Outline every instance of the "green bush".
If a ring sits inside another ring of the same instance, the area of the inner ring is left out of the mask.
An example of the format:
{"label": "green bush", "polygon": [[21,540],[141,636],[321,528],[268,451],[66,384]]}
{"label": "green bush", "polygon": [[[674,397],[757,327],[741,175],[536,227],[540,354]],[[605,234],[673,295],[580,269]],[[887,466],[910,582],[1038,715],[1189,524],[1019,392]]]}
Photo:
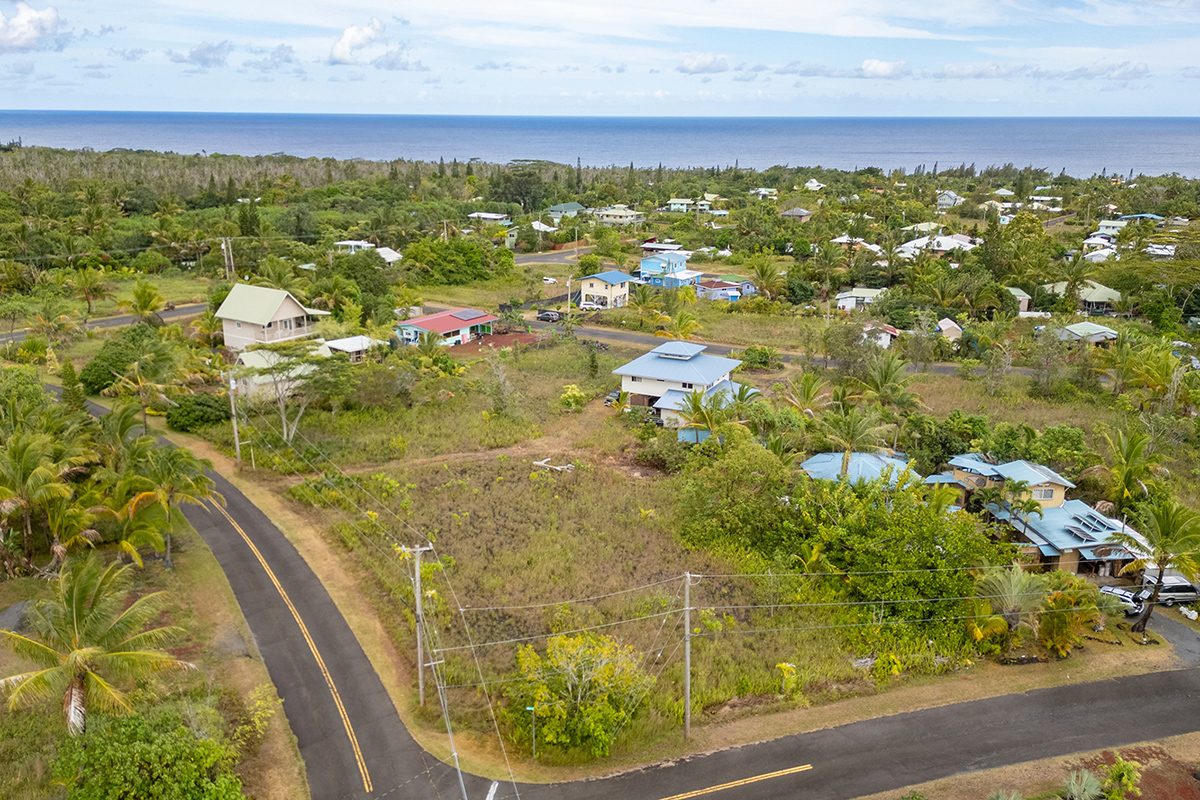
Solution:
{"label": "green bush", "polygon": [[57,778],[67,784],[67,800],[105,800],[122,797],[168,800],[239,800],[243,797],[240,779],[230,770],[237,757],[236,750],[220,739],[203,736],[185,727],[182,719],[166,717],[155,726],[142,716],[113,719],[97,716],[90,716],[88,731],[84,736],[71,740],[62,748],[54,770]]}
{"label": "green bush", "polygon": [[97,355],[83,367],[79,374],[79,380],[88,395],[97,395],[115,383],[119,375],[123,374],[137,356],[136,350],[130,345],[120,340],[110,340],[103,345]]}
{"label": "green bush", "polygon": [[210,394],[197,394],[193,395],[184,395],[176,399],[177,405],[170,407],[166,413],[166,421],[169,428],[176,431],[191,433],[204,426],[224,422],[230,418],[230,410],[225,400]]}
{"label": "green bush", "polygon": [[97,395],[117,381],[118,376],[123,374],[146,346],[157,339],[157,334],[149,325],[139,324],[126,329],[119,338],[110,340],[103,345],[100,351],[79,373],[79,379],[85,391],[90,395]]}

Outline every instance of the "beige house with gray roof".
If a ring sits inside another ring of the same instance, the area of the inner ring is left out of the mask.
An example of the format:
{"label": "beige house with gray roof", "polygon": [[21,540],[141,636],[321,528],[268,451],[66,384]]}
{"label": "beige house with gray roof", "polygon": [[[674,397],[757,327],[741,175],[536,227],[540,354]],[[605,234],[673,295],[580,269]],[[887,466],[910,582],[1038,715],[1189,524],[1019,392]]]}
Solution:
{"label": "beige house with gray roof", "polygon": [[216,313],[216,317],[222,320],[225,346],[238,352],[254,345],[300,339],[315,333],[315,317],[326,316],[331,312],[304,307],[295,297],[285,290],[239,283],[235,285]]}

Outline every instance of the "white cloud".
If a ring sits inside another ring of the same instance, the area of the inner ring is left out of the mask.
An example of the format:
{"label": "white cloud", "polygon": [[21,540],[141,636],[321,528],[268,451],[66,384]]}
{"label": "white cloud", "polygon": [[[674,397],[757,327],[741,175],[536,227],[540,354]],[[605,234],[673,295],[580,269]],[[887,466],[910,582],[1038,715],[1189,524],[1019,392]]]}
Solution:
{"label": "white cloud", "polygon": [[911,72],[906,61],[884,61],[876,59],[867,59],[862,62],[860,70],[862,78],[893,79],[908,76]]}
{"label": "white cloud", "polygon": [[393,71],[429,71],[429,67],[425,66],[419,61],[413,61],[408,57],[409,49],[407,45],[403,44],[398,47],[388,51],[373,60],[371,64],[378,69]]}
{"label": "white cloud", "polygon": [[23,2],[17,2],[16,13],[11,17],[7,17],[0,11],[0,54],[47,48],[56,44],[55,38],[62,28],[62,22],[55,7],[49,7],[40,11],[31,8]]}
{"label": "white cloud", "polygon": [[1006,80],[1022,77],[1038,80],[1097,80],[1126,81],[1149,77],[1151,73],[1149,66],[1143,62],[1124,61],[1119,63],[1098,61],[1089,66],[1049,68],[1026,63],[1014,63],[992,62],[949,64],[927,74],[933,78],[957,80],[984,80],[995,79]]}
{"label": "white cloud", "polygon": [[255,69],[265,72],[275,70],[284,66],[298,63],[291,45],[281,44],[261,59],[243,61],[243,67]]}
{"label": "white cloud", "polygon": [[865,59],[859,68],[852,69],[816,64],[805,64],[795,61],[775,70],[776,74],[809,77],[871,79],[895,79],[911,75],[912,71],[904,60],[894,62],[875,59]]}
{"label": "white cloud", "polygon": [[20,60],[10,63],[7,68],[9,72],[15,75],[27,76],[33,74],[35,70],[35,66],[34,62],[27,60]]}
{"label": "white cloud", "polygon": [[329,63],[337,65],[351,65],[357,63],[354,55],[355,51],[384,40],[385,25],[377,18],[372,18],[369,25],[365,26],[351,25],[344,30],[342,36],[332,46],[329,59]]}
{"label": "white cloud", "polygon": [[228,57],[234,48],[233,44],[227,40],[214,44],[204,41],[190,49],[187,53],[177,53],[172,50],[167,50],[166,55],[174,63],[186,64],[205,69],[211,67],[225,66]]}
{"label": "white cloud", "polygon": [[130,62],[135,62],[139,60],[149,52],[140,48],[121,49],[109,48],[109,54]]}
{"label": "white cloud", "polygon": [[107,79],[112,77],[112,74],[107,72],[94,70],[83,73],[84,77],[98,79]]}
{"label": "white cloud", "polygon": [[685,56],[683,60],[676,68],[678,72],[689,74],[705,74],[725,72],[729,67],[725,56],[713,53],[696,53]]}

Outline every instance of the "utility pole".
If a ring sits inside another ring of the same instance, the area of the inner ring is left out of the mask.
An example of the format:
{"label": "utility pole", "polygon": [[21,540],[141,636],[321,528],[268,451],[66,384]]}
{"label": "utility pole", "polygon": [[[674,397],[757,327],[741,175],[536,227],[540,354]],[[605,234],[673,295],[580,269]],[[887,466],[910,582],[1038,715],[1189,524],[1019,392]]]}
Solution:
{"label": "utility pole", "polygon": [[235,446],[236,463],[239,473],[242,469],[242,463],[240,445],[240,439],[237,422],[237,414],[235,402],[235,398],[236,384],[232,368],[229,373],[229,392],[231,411],[231,417],[233,437]]}
{"label": "utility pole", "polygon": [[685,575],[684,600],[685,604],[684,613],[684,620],[685,624],[684,639],[685,652],[684,659],[684,740],[690,738],[691,713],[691,654],[690,595],[691,575],[688,571]]}
{"label": "utility pole", "polygon": [[423,708],[425,704],[425,693],[423,641],[423,611],[421,581],[421,553],[433,550],[432,546],[402,547],[403,551],[414,556],[414,589],[416,628],[416,638],[418,677],[419,703]]}

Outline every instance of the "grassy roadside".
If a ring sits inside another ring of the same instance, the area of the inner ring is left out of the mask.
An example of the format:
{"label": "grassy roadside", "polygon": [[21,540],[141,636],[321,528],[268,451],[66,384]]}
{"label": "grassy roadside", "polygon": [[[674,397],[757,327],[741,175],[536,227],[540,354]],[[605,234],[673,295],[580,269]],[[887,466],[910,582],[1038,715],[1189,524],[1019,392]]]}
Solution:
{"label": "grassy roadside", "polygon": [[[229,584],[215,558],[196,531],[188,525],[176,532],[176,568],[166,571],[157,559],[147,560],[144,568],[135,574],[136,589],[168,591],[168,604],[164,613],[169,622],[185,629],[185,637],[171,651],[196,664],[199,669],[181,680],[181,686],[207,682],[210,691],[229,691],[246,701],[256,687],[272,684]],[[16,735],[0,746],[0,759],[8,763],[0,778],[0,796],[15,798],[49,797],[48,768],[53,757],[55,737],[61,735],[61,719],[55,703],[51,702],[32,709],[9,711],[0,704],[0,730],[22,730],[21,738],[36,737],[31,741],[18,741]],[[304,765],[282,709],[277,706],[260,747],[237,766],[247,795],[262,800],[302,800],[309,797]],[[0,610],[15,602],[47,596],[50,584],[34,577],[0,582]],[[30,668],[5,649],[0,650],[0,675],[12,675]]]}

